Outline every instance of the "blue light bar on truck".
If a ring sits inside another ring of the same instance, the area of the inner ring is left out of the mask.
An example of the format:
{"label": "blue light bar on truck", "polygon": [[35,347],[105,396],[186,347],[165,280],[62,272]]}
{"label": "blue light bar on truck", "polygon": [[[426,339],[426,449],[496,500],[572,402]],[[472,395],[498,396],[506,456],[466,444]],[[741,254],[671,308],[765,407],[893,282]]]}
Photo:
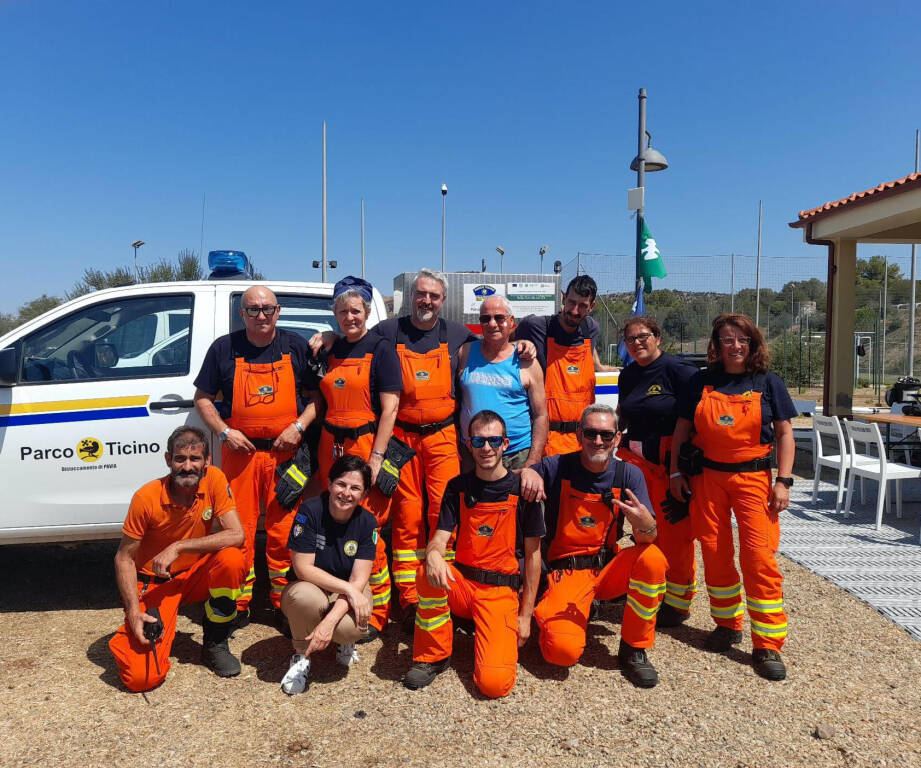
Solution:
{"label": "blue light bar on truck", "polygon": [[244,252],[231,250],[215,250],[209,252],[208,265],[211,272],[208,279],[254,279],[254,274],[253,266]]}

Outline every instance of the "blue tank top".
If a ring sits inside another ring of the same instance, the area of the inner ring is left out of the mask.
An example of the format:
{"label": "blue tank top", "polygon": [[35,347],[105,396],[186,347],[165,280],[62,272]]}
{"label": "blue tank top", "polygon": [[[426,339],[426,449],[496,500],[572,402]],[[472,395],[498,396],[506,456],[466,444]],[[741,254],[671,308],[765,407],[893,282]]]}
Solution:
{"label": "blue tank top", "polygon": [[460,422],[462,438],[466,444],[470,419],[481,410],[493,410],[505,420],[510,443],[506,453],[511,453],[531,447],[531,423],[528,394],[521,381],[519,356],[517,350],[506,360],[494,363],[487,362],[481,352],[481,341],[471,343],[467,365],[461,375],[460,382],[462,401]]}

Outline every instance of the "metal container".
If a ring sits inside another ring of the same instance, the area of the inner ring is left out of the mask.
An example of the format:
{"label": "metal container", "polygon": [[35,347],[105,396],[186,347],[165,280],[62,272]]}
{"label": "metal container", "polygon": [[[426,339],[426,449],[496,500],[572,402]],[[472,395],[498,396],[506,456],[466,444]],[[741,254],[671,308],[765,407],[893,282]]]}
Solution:
{"label": "metal container", "polygon": [[[485,298],[497,294],[505,295],[510,300],[515,318],[519,320],[531,314],[544,315],[554,314],[560,310],[561,288],[561,278],[560,274],[455,272],[444,275],[448,285],[446,300],[440,316],[463,324],[479,326],[479,306]],[[394,316],[405,315],[410,311],[412,287],[415,271],[398,274],[394,279]]]}

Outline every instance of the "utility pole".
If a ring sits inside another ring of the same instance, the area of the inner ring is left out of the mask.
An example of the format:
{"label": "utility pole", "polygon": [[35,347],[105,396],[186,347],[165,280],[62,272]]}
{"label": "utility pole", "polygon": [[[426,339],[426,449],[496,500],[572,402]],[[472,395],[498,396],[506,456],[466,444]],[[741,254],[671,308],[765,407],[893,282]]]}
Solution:
{"label": "utility pole", "polygon": [[734,300],[735,300],[734,282],[734,253],[730,253],[731,265],[731,282],[730,291],[731,295],[730,300],[730,312],[733,313],[735,312]]}
{"label": "utility pole", "polygon": [[364,200],[362,197],[361,202],[361,277],[365,279],[365,211]]}
{"label": "utility pole", "polygon": [[[910,290],[909,317],[908,362],[908,375],[913,377],[914,371],[915,328],[916,318],[916,267],[917,263],[916,254],[916,244],[912,244],[911,249]],[[921,150],[921,131],[916,130],[915,154],[915,173],[919,173],[919,150]]]}
{"label": "utility pole", "polygon": [[326,122],[323,120],[322,127],[322,243],[321,266],[321,280],[324,284],[327,280],[327,187],[326,166]]}
{"label": "utility pole", "polygon": [[759,200],[758,232],[757,243],[756,274],[756,299],[755,322],[756,327],[760,327],[760,288],[761,266],[762,244],[762,201]]}

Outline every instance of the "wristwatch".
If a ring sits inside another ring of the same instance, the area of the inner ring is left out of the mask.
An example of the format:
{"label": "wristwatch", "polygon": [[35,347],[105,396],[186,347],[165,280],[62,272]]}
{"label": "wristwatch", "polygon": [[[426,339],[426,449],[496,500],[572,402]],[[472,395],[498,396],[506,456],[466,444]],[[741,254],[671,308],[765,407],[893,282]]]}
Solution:
{"label": "wristwatch", "polygon": [[230,431],[230,427],[228,426],[221,432],[220,432],[218,436],[221,442],[223,442],[227,440]]}
{"label": "wristwatch", "polygon": [[774,481],[784,484],[788,488],[792,487],[794,483],[794,479],[791,477],[785,477],[777,476]]}

